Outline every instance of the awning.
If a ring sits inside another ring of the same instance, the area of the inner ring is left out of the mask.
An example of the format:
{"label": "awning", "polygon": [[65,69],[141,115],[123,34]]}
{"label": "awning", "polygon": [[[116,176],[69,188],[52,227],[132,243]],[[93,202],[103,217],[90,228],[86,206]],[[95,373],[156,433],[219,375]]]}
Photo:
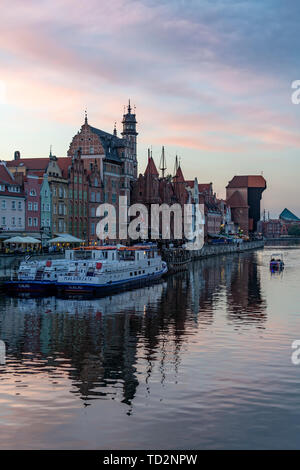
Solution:
{"label": "awning", "polygon": [[8,243],[31,244],[40,244],[41,242],[41,241],[35,238],[31,237],[26,237],[16,236],[5,240],[4,243]]}
{"label": "awning", "polygon": [[68,234],[62,234],[62,235],[57,237],[50,240],[49,239],[49,243],[80,243],[85,241],[72,235]]}

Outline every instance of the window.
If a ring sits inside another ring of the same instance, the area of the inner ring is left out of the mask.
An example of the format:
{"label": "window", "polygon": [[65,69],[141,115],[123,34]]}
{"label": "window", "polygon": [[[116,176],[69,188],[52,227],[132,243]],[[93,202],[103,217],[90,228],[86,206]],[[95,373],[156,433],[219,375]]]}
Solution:
{"label": "window", "polygon": [[100,194],[98,191],[96,194],[96,201],[99,202],[101,201]]}
{"label": "window", "polygon": [[16,210],[16,201],[12,201],[12,210]]}
{"label": "window", "polygon": [[91,202],[95,202],[95,192],[91,192]]}
{"label": "window", "polygon": [[0,191],[5,191],[5,185],[1,185],[0,183]]}
{"label": "window", "polygon": [[94,147],[90,147],[90,154],[94,154]]}
{"label": "window", "polygon": [[96,177],[94,181],[94,186],[97,187],[98,187],[98,180]]}
{"label": "window", "polygon": [[91,223],[91,235],[94,235],[95,233],[95,223]]}
{"label": "window", "polygon": [[57,214],[57,206],[58,205],[54,204],[53,211],[54,214]]}
{"label": "window", "polygon": [[49,211],[50,211],[50,203],[47,203],[46,206],[46,210]]}
{"label": "window", "polygon": [[34,211],[38,211],[38,203],[34,203],[33,207],[34,205]]}
{"label": "window", "polygon": [[32,202],[28,202],[28,210],[31,211],[32,211]]}
{"label": "window", "polygon": [[36,190],[35,189],[31,189],[30,192],[30,196],[36,196]]}
{"label": "window", "polygon": [[59,190],[59,197],[62,198],[63,198],[63,189],[60,185]]}
{"label": "window", "polygon": [[18,225],[21,226],[22,226],[22,218],[19,217],[18,220]]}
{"label": "window", "polygon": [[12,219],[12,226],[15,226],[16,224],[16,222],[15,217],[12,217],[11,221]]}
{"label": "window", "polygon": [[28,219],[28,226],[32,226],[32,219],[30,216]]}
{"label": "window", "polygon": [[91,210],[91,217],[95,217],[95,207],[92,207]]}
{"label": "window", "polygon": [[2,217],[2,225],[6,225],[6,217]]}
{"label": "window", "polygon": [[36,227],[38,226],[38,218],[35,217],[33,220],[33,224],[35,228]]}
{"label": "window", "polygon": [[2,204],[1,205],[2,209],[6,209],[6,200],[2,200]]}
{"label": "window", "polygon": [[20,200],[18,203],[18,210],[22,210],[22,203]]}

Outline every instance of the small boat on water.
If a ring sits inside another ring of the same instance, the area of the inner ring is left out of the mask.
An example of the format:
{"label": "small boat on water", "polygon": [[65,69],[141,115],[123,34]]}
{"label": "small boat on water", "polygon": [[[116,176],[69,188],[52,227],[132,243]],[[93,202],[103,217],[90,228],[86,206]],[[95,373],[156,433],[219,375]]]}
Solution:
{"label": "small boat on water", "polygon": [[[81,263],[70,263],[67,272],[59,276],[56,284],[57,288],[60,293],[91,294],[103,294],[114,291],[117,292],[123,289],[143,285],[160,279],[167,271],[167,264],[161,258],[156,245],[148,244],[150,245],[138,245],[131,247],[96,247],[93,249],[85,250],[86,260],[85,266]],[[73,256],[78,259],[79,252],[73,251]],[[87,258],[87,253],[89,253],[90,259]]]}
{"label": "small boat on water", "polygon": [[54,294],[57,290],[61,293],[105,293],[111,291],[118,291],[124,288],[138,286],[152,282],[161,278],[167,271],[167,265],[161,258],[156,245],[150,244],[127,247],[121,246],[83,247],[65,252],[65,259],[36,261],[25,260],[20,265],[19,269],[5,285],[7,290],[14,293]]}
{"label": "small boat on water", "polygon": [[271,255],[270,264],[270,269],[272,272],[277,271],[282,271],[284,268],[284,264],[283,257],[282,253],[274,253]]}

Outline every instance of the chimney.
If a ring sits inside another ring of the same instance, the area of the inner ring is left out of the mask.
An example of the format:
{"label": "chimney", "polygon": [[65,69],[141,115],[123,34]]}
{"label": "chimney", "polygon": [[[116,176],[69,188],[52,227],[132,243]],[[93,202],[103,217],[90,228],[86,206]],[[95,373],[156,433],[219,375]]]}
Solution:
{"label": "chimney", "polygon": [[14,154],[14,160],[19,160],[20,158],[20,152],[19,151],[15,151]]}

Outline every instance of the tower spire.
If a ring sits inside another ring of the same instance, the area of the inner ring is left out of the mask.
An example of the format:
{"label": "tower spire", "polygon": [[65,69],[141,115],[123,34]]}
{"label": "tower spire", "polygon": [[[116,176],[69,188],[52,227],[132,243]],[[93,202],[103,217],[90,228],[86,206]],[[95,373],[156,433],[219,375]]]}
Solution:
{"label": "tower spire", "polygon": [[131,114],[131,107],[130,100],[129,98],[128,109],[128,114]]}
{"label": "tower spire", "polygon": [[85,110],[85,124],[89,124],[88,123],[87,110]]}
{"label": "tower spire", "polygon": [[178,157],[176,153],[176,155],[174,169],[174,177],[175,177],[179,166],[178,161]]}
{"label": "tower spire", "polygon": [[160,163],[159,169],[162,171],[162,178],[166,177],[165,176],[165,170],[167,169],[166,165],[166,161],[165,156],[164,146],[162,146],[162,153]]}
{"label": "tower spire", "polygon": [[117,136],[116,122],[116,120],[114,124],[114,128],[113,132],[114,136]]}

